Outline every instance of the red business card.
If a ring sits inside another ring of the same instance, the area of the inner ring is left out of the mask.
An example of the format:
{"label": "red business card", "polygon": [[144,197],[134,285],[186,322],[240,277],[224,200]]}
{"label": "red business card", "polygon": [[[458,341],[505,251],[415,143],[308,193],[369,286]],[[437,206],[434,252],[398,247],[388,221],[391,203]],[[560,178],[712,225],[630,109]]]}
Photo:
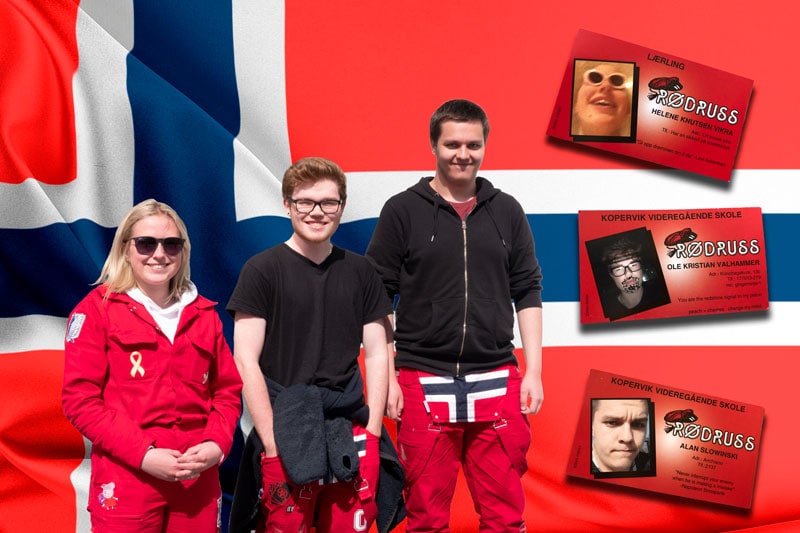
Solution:
{"label": "red business card", "polygon": [[668,54],[582,29],[577,35],[547,131],[548,135],[577,143],[726,181],[730,179],[753,87],[752,80]]}
{"label": "red business card", "polygon": [[759,207],[680,210],[622,211],[578,211],[581,323],[678,317],[767,310],[769,305],[766,257],[762,214]]}
{"label": "red business card", "polygon": [[567,475],[618,485],[744,508],[751,508],[756,469],[761,445],[764,409],[756,405],[686,390],[670,385],[663,385],[591,369],[567,469]]}

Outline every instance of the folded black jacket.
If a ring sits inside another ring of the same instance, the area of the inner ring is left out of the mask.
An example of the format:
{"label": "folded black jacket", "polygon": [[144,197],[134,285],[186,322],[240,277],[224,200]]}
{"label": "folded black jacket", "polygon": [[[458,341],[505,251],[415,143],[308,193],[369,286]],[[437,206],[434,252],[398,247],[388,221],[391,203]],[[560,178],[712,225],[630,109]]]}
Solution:
{"label": "folded black jacket", "polygon": [[[309,385],[297,385],[285,388],[266,377],[273,407],[275,436],[283,465],[293,482],[299,485],[319,479],[331,480],[334,476],[343,482],[353,478],[358,470],[358,462],[349,422],[353,420],[366,424],[369,412],[363,400],[363,380],[357,371],[342,392]],[[246,438],[235,488],[229,523],[229,533],[250,533],[261,518],[262,504],[261,456],[264,447],[254,429]],[[380,470],[378,487],[375,496],[378,509],[377,526],[380,533],[391,531],[405,516],[405,505],[401,494],[405,479],[394,445],[384,427],[380,439]],[[340,425],[336,420],[347,422]]]}

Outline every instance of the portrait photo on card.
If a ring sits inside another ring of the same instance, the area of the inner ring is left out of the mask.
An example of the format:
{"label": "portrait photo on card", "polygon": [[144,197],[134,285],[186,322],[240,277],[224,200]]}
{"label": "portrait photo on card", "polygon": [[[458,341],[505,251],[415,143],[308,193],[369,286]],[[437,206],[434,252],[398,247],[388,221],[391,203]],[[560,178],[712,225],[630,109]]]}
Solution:
{"label": "portrait photo on card", "polygon": [[574,59],[570,134],[575,142],[636,142],[638,71],[634,63],[583,59]]}
{"label": "portrait photo on card", "polygon": [[591,398],[590,403],[591,420],[590,437],[591,455],[590,472],[595,478],[624,477],[643,477],[656,475],[655,430],[654,405],[649,398]]}
{"label": "portrait photo on card", "polygon": [[612,321],[667,304],[671,302],[651,232],[642,227],[584,242],[605,317]]}

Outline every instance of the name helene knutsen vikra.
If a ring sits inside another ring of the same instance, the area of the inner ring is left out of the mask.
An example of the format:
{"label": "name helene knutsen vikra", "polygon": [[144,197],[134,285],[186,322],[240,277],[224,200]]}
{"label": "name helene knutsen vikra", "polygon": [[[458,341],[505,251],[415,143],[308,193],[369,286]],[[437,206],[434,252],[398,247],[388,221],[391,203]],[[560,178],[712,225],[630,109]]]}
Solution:
{"label": "name helene knutsen vikra", "polygon": [[730,109],[726,106],[721,106],[712,102],[694,98],[679,92],[671,92],[665,89],[659,89],[654,103],[677,109],[682,109],[687,112],[694,113],[699,116],[717,120],[721,122],[733,125],[737,124],[739,120],[739,111],[735,109]]}
{"label": "name helene knutsen vikra", "polygon": [[761,249],[758,239],[752,239],[750,240],[742,239],[740,240],[712,241],[696,241],[685,243],[680,243],[675,246],[675,258],[690,258],[703,256],[708,257],[719,256],[717,257],[729,256],[746,255],[750,254],[755,255],[760,253]]}

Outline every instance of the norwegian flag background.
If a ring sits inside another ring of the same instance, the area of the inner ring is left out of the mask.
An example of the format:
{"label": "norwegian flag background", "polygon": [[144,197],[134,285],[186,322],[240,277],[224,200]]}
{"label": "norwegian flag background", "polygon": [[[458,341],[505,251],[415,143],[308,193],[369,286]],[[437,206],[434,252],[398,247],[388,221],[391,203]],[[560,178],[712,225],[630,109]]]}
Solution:
{"label": "norwegian flag background", "polygon": [[[349,175],[349,201],[335,242],[363,253],[383,201],[434,168],[427,137],[427,118],[442,101],[456,97],[472,98],[486,109],[493,125],[482,174],[521,201],[531,221],[544,274],[544,407],[532,420],[533,438],[525,484],[528,529],[546,531],[783,531],[800,527],[800,458],[793,396],[800,367],[800,286],[797,282],[800,173],[796,126],[800,118],[796,97],[800,74],[796,66],[796,26],[789,0],[768,3],[672,1],[602,5],[584,0],[565,3],[472,0],[398,3],[249,0],[142,1],[138,0],[0,0],[0,523],[0,532],[87,532],[88,445],[62,416],[59,397],[66,316],[97,277],[119,219],[135,203],[151,196],[173,205],[187,222],[193,246],[192,274],[202,293],[225,304],[244,260],[256,252],[288,238],[290,227],[281,210],[279,178],[292,160],[316,154],[336,160]],[[579,27],[599,32],[755,79],[755,88],[734,173],[730,185],[548,140],[544,133],[573,39]],[[758,205],[764,211],[771,310],[765,313],[583,328],[579,325],[577,215],[579,209],[672,209]],[[764,406],[766,419],[752,511],[748,512],[566,479],[566,461],[590,367]],[[454,531],[474,531],[477,520],[460,481],[453,515]],[[237,457],[230,457],[223,473],[226,487]]]}

